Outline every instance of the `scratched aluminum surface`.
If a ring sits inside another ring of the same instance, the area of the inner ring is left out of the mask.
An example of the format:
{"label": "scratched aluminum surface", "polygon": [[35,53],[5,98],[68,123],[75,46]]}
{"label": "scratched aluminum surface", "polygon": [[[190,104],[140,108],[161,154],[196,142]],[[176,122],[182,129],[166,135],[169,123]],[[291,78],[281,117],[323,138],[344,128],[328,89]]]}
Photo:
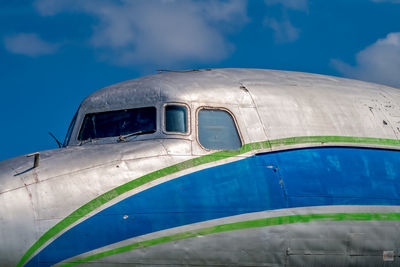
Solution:
{"label": "scratched aluminum surface", "polygon": [[[181,73],[167,72],[120,83],[100,90],[87,97],[82,103],[78,111],[77,119],[68,147],[40,152],[39,167],[33,168],[33,157],[22,156],[0,162],[0,266],[15,266],[27,250],[45,233],[60,221],[86,203],[110,190],[151,172],[191,159],[214,152],[201,147],[197,140],[196,114],[200,107],[212,107],[228,109],[234,116],[243,144],[300,136],[337,136],[383,138],[398,140],[400,132],[400,91],[396,88],[358,81],[320,75],[281,71],[246,69],[216,69]],[[364,251],[366,257],[351,257],[349,250],[358,250],[362,237],[354,236],[354,246],[342,243],[348,232],[361,233],[370,232],[375,233],[364,241],[373,248],[374,238],[384,235],[398,238],[398,222],[370,222],[366,224],[332,222],[329,229],[344,229],[337,236],[324,232],[323,223],[315,223],[309,228],[295,225],[247,230],[204,237],[221,250],[200,243],[196,245],[193,240],[176,241],[178,255],[173,255],[168,244],[163,244],[153,248],[105,258],[104,266],[128,263],[133,263],[132,258],[138,253],[145,258],[154,259],[157,264],[240,265],[260,265],[264,264],[289,265],[318,265],[323,261],[330,261],[336,265],[359,264],[383,264],[381,251],[370,254]],[[117,143],[114,137],[79,145],[77,138],[85,114],[154,105],[157,109],[157,133],[138,136],[126,142]],[[186,103],[190,108],[190,133],[186,135],[168,135],[162,132],[162,106],[166,103]],[[311,248],[328,237],[336,240],[325,250],[317,253]],[[256,252],[262,245],[257,237],[272,241],[267,247],[268,260]],[[47,244],[92,214],[88,215],[49,240]],[[384,244],[389,248],[395,247],[397,257],[399,244]],[[241,244],[247,244],[251,253],[241,248]],[[295,249],[288,253],[289,243],[294,245]],[[162,262],[163,254],[172,262]],[[327,252],[340,250],[339,256]],[[106,206],[119,201],[122,197],[109,202]],[[308,239],[318,239],[317,243],[308,242]],[[399,260],[393,261],[384,264],[398,264]],[[319,257],[306,257],[315,254]],[[195,259],[192,263],[187,258]]]}

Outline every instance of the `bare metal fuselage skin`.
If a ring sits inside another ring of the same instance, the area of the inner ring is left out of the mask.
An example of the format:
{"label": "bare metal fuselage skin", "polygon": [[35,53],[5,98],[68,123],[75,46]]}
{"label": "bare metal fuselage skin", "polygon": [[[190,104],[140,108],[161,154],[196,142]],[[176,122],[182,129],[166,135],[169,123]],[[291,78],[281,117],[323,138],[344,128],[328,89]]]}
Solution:
{"label": "bare metal fuselage skin", "polygon": [[[34,167],[34,157],[22,156],[0,162],[0,266],[120,266],[177,266],[181,265],[216,266],[378,266],[383,265],[400,266],[400,151],[400,90],[386,86],[320,75],[266,70],[238,69],[222,69],[177,73],[162,73],[125,82],[99,90],[84,100],[77,113],[66,148],[39,152],[38,166]],[[119,140],[115,138],[106,138],[82,142],[79,138],[85,114],[137,108],[154,106],[158,112],[156,132]],[[232,117],[242,145],[238,150],[208,150],[199,140],[199,112],[204,109],[225,111]],[[165,106],[174,104],[187,106],[187,131],[183,133],[167,132],[165,125]]]}

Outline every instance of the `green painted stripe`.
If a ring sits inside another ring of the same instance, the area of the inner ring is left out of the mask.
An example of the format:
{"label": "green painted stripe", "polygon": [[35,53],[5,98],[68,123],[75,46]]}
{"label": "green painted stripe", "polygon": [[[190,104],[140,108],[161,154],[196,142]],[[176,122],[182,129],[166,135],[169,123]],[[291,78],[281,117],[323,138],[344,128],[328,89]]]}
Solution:
{"label": "green painted stripe", "polygon": [[67,263],[60,266],[65,267],[74,266],[78,264],[95,260],[109,256],[133,250],[179,240],[218,233],[244,229],[255,228],[278,225],[298,223],[307,223],[313,221],[400,221],[400,213],[335,213],[333,214],[317,214],[295,215],[259,219],[219,225],[170,235],[135,243],[124,246],[99,253]]}
{"label": "green painted stripe", "polygon": [[25,264],[28,259],[40,248],[53,237],[72,224],[116,197],[133,189],[162,177],[171,174],[197,166],[227,158],[260,149],[266,149],[274,147],[293,145],[297,144],[326,143],[348,143],[367,144],[391,146],[400,146],[400,141],[393,139],[358,137],[328,136],[307,136],[303,137],[296,137],[279,139],[253,143],[243,145],[240,150],[230,151],[221,151],[182,162],[153,172],[138,178],[115,188],[90,201],[73,212],[54,226],[39,238],[26,252],[17,265],[19,267]]}

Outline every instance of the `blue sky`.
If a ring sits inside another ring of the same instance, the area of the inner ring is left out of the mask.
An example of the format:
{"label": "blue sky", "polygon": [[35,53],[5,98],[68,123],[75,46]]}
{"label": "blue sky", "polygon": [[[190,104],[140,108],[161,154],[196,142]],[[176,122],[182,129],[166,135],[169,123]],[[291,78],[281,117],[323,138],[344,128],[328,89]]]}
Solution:
{"label": "blue sky", "polygon": [[36,151],[55,148],[56,144],[46,132],[52,131],[59,139],[63,139],[70,121],[81,101],[89,94],[103,87],[122,81],[154,73],[159,69],[183,69],[237,67],[262,68],[311,72],[377,82],[400,87],[400,0],[250,0],[199,1],[191,0],[123,0],[119,1],[101,0],[16,0],[12,1],[0,1],[0,119],[1,123],[0,140],[0,160]]}

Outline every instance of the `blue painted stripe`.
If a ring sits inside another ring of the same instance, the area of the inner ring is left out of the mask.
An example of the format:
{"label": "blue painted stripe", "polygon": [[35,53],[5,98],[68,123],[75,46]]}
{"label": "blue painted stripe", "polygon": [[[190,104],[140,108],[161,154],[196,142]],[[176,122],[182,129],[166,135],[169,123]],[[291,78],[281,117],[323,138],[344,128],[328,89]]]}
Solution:
{"label": "blue painted stripe", "polygon": [[[89,218],[63,234],[30,260],[27,266],[48,266],[77,255],[130,238],[170,228],[235,215],[268,210],[296,207],[330,205],[400,205],[400,151],[359,148],[326,147],[301,149],[264,154],[247,158],[242,160],[192,173],[164,183],[127,198]],[[128,215],[127,220],[122,217]]]}

